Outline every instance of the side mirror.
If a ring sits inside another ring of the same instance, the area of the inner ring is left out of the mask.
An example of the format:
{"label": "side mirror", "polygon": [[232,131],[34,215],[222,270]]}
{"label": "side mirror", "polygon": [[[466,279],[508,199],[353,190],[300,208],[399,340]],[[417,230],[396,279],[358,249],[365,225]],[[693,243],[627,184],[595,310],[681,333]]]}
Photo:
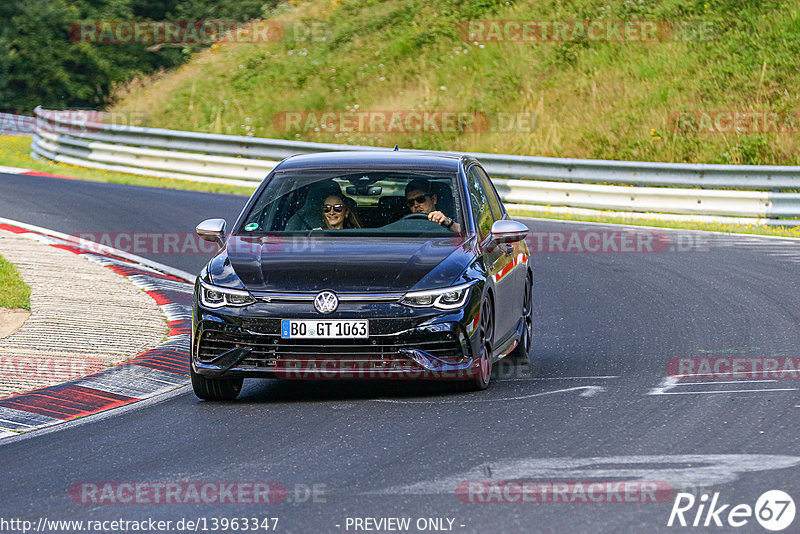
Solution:
{"label": "side mirror", "polygon": [[209,219],[205,220],[196,226],[196,233],[203,240],[216,242],[221,248],[224,244],[224,237],[226,226],[226,220],[217,218],[215,219]]}
{"label": "side mirror", "polygon": [[523,224],[517,221],[505,219],[507,220],[499,220],[494,222],[491,228],[491,239],[497,243],[514,243],[522,240],[528,235],[528,228]]}

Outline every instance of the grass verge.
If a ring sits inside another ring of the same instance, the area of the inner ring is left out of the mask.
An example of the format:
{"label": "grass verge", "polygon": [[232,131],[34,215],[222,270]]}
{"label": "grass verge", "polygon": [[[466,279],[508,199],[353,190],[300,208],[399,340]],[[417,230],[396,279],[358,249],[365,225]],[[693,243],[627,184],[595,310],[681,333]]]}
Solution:
{"label": "grass verge", "polygon": [[253,193],[253,188],[238,187],[221,184],[212,184],[193,182],[182,180],[151,177],[107,171],[33,159],[30,155],[30,147],[31,139],[23,136],[0,136],[0,165],[25,168],[37,171],[63,175],[84,180],[142,186],[243,195],[249,195]]}
{"label": "grass verge", "polygon": [[0,308],[24,309],[30,311],[30,289],[24,282],[15,266],[0,256]]}

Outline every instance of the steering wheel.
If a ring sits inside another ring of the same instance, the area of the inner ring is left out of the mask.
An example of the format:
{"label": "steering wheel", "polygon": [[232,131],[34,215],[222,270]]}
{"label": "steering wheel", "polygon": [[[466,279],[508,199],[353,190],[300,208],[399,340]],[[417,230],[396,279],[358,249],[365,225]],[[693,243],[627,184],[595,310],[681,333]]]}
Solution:
{"label": "steering wheel", "polygon": [[406,215],[400,220],[411,219],[409,220],[418,219],[423,219],[428,220],[428,214],[422,213],[411,213]]}

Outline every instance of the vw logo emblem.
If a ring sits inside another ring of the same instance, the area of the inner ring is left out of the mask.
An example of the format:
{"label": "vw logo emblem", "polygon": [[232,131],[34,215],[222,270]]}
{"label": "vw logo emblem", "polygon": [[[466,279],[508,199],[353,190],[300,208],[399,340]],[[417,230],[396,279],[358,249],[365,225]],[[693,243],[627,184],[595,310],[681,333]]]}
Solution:
{"label": "vw logo emblem", "polygon": [[338,298],[332,291],[322,291],[314,298],[314,307],[319,313],[328,314],[336,310],[338,306]]}

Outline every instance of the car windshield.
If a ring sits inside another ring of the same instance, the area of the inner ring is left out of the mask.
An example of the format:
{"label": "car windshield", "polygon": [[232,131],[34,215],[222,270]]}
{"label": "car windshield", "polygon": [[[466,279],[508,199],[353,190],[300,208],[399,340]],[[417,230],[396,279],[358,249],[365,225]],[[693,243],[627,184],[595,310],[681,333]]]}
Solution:
{"label": "car windshield", "polygon": [[429,220],[426,213],[437,210],[459,225],[453,228],[463,228],[463,211],[456,173],[365,171],[361,172],[349,170],[320,172],[277,172],[256,199],[247,215],[234,233],[238,235],[252,235],[262,233],[283,233],[369,235],[428,236],[452,236],[453,230]]}

